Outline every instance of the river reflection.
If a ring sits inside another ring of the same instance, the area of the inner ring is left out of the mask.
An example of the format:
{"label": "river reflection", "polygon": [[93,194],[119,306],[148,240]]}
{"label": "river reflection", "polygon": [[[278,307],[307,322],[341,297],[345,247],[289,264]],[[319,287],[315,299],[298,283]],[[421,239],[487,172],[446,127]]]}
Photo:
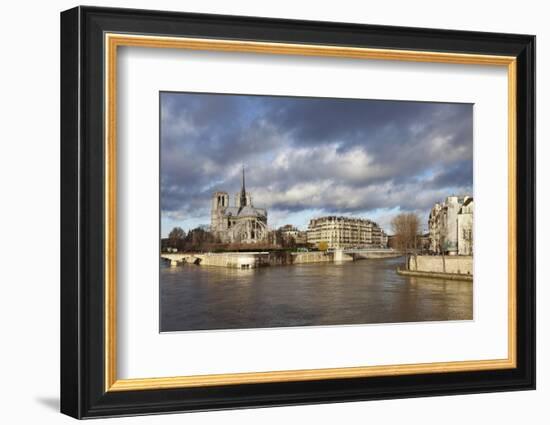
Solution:
{"label": "river reflection", "polygon": [[374,259],[338,264],[308,264],[288,266],[276,266],[247,270],[189,265],[170,267],[162,264],[160,273],[161,331],[175,331],[304,326],[458,320],[472,320],[472,282],[448,281],[400,276],[395,271],[397,265],[402,263],[403,259]]}

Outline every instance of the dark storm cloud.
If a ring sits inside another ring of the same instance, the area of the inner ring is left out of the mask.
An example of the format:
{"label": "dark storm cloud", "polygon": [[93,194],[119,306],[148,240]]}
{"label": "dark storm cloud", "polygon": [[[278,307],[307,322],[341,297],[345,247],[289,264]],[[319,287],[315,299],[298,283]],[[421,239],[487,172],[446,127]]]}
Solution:
{"label": "dark storm cloud", "polygon": [[203,217],[208,222],[210,194],[216,190],[229,190],[231,198],[239,188],[241,165],[246,165],[247,183],[256,205],[266,207],[271,211],[297,212],[311,210],[338,213],[366,212],[378,209],[398,209],[408,211],[425,211],[435,202],[452,193],[472,192],[472,106],[467,104],[336,99],[170,93],[161,93],[161,206],[163,215],[184,220],[194,217]]}

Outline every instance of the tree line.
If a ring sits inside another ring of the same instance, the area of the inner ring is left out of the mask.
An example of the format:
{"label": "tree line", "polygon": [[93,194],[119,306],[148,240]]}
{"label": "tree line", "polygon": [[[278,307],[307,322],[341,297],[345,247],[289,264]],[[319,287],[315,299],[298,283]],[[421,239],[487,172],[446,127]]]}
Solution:
{"label": "tree line", "polygon": [[162,249],[173,248],[177,249],[179,251],[197,251],[204,250],[221,242],[221,241],[210,232],[200,227],[190,230],[186,233],[181,227],[174,227],[170,232],[167,238],[162,240]]}
{"label": "tree line", "polygon": [[161,249],[164,251],[170,248],[182,252],[228,251],[248,250],[252,249],[257,250],[290,249],[294,249],[304,244],[297,244],[294,238],[290,236],[285,236],[280,229],[269,231],[265,242],[255,243],[252,247],[250,244],[234,243],[222,243],[219,237],[201,227],[190,230],[186,233],[181,227],[174,227],[168,235],[168,237],[161,240]]}

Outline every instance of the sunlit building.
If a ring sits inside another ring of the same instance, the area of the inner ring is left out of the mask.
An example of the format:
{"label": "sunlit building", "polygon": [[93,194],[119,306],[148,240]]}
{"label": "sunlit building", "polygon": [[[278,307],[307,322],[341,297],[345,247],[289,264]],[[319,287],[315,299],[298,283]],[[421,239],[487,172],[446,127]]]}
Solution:
{"label": "sunlit building", "polygon": [[428,222],[430,237],[430,251],[435,254],[460,255],[472,255],[473,251],[473,238],[472,234],[473,216],[473,197],[465,195],[463,196],[453,196],[446,197],[444,202],[435,204],[430,213]]}
{"label": "sunlit building", "polygon": [[341,216],[327,216],[310,220],[307,232],[307,242],[318,247],[323,243],[327,244],[329,249],[352,248],[387,247],[387,236],[378,224],[368,219],[356,218]]}
{"label": "sunlit building", "polygon": [[293,240],[297,244],[305,244],[307,241],[307,234],[305,231],[301,231],[296,227],[292,225],[288,224],[278,228],[284,238],[288,241]]}

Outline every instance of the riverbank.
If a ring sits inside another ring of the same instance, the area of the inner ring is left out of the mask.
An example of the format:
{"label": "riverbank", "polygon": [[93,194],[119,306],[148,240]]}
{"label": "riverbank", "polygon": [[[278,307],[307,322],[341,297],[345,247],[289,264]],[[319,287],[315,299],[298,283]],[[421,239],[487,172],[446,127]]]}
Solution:
{"label": "riverbank", "polygon": [[188,264],[245,269],[249,269],[270,266],[302,264],[317,263],[337,263],[362,259],[379,258],[394,258],[402,255],[392,249],[371,249],[369,250],[345,250],[323,251],[295,252],[278,251],[264,252],[236,252],[214,253],[161,253],[161,258],[169,262],[171,266],[176,266],[180,264]]}
{"label": "riverbank", "polygon": [[446,274],[469,275],[473,275],[473,256],[460,256],[456,255],[443,257],[439,255],[411,255],[409,258],[409,263],[407,269],[411,271]]}
{"label": "riverbank", "polygon": [[446,273],[434,272],[417,271],[411,270],[406,270],[398,268],[396,271],[398,275],[404,276],[426,278],[442,280],[465,281],[473,282],[473,275],[469,274]]}

